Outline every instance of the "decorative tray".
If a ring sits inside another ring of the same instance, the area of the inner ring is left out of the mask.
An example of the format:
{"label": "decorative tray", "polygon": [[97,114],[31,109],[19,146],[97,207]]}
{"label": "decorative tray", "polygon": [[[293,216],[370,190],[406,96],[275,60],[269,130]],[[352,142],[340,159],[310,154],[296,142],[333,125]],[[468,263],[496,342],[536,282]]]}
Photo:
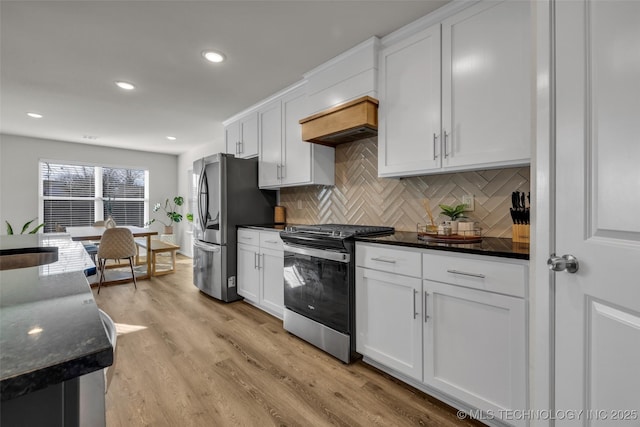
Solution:
{"label": "decorative tray", "polygon": [[482,236],[471,236],[455,234],[449,235],[440,235],[428,234],[418,234],[418,239],[426,241],[448,243],[477,243],[482,241]]}

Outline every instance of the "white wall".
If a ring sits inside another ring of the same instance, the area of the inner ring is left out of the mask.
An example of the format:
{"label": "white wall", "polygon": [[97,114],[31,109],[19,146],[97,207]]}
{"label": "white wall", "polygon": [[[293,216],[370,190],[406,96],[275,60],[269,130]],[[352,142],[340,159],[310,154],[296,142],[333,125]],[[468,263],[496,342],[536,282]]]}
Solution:
{"label": "white wall", "polygon": [[[40,159],[78,162],[108,166],[137,168],[149,170],[149,195],[150,211],[154,203],[178,195],[178,157],[174,155],[162,154],[59,141],[0,134],[0,222],[4,235],[4,221],[21,225],[28,220],[42,214],[38,212],[39,200],[39,163]],[[159,232],[162,232],[162,225],[156,222],[150,227]],[[180,195],[186,196],[185,192],[181,190]],[[150,216],[154,218],[154,213],[150,212]]]}
{"label": "white wall", "polygon": [[[211,143],[202,145],[182,154],[178,158],[178,185],[179,193],[186,198],[189,197],[189,181],[191,178],[188,171],[192,171],[194,161],[213,154],[225,151],[224,137],[220,134],[220,138],[213,139]],[[177,235],[177,242],[181,247],[181,253],[191,257],[193,252],[192,243],[191,225],[187,222],[182,222],[178,228]]]}

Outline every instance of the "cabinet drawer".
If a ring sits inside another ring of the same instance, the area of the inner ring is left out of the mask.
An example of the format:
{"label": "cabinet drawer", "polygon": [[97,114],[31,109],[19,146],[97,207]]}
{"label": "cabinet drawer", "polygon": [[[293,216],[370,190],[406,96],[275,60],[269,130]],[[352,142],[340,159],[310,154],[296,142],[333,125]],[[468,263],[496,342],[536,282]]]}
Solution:
{"label": "cabinet drawer", "polygon": [[459,254],[453,255],[448,253],[446,256],[429,253],[424,253],[423,258],[423,278],[431,280],[519,297],[525,297],[528,269],[526,265],[514,260],[497,261]]}
{"label": "cabinet drawer", "polygon": [[258,246],[260,242],[260,232],[256,230],[246,229],[239,229],[237,235],[238,243],[242,243],[252,245]]}
{"label": "cabinet drawer", "polygon": [[261,248],[267,248],[279,250],[283,250],[283,243],[279,235],[279,232],[260,231],[260,244]]}
{"label": "cabinet drawer", "polygon": [[386,245],[375,245],[356,243],[356,258],[357,266],[404,275],[416,277],[421,277],[421,256],[420,252],[402,249],[393,249]]}

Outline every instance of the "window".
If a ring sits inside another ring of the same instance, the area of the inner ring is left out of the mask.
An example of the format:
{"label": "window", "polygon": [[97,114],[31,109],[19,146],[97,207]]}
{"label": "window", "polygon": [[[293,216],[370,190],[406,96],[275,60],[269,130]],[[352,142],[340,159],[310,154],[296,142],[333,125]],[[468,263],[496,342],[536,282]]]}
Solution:
{"label": "window", "polygon": [[96,221],[104,220],[110,213],[117,224],[143,226],[148,216],[148,171],[144,170],[54,163],[55,162],[40,162],[41,195],[45,232],[55,231],[61,227],[91,225]]}

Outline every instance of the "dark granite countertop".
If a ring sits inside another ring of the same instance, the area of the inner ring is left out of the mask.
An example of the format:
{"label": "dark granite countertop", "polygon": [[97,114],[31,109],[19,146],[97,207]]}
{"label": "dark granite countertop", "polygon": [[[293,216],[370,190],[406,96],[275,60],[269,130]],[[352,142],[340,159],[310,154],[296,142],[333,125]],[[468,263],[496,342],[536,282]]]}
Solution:
{"label": "dark granite countertop", "polygon": [[261,224],[257,225],[241,225],[237,227],[240,228],[245,228],[261,230],[272,231],[282,231],[286,228],[285,227],[290,225],[292,224]]}
{"label": "dark granite countertop", "polygon": [[480,243],[468,243],[458,244],[430,242],[418,239],[416,232],[407,232],[397,231],[392,235],[373,237],[357,237],[356,241],[376,243],[391,245],[429,249],[455,252],[475,254],[508,258],[529,260],[529,244],[521,243],[515,243],[510,239],[502,238],[484,237]]}
{"label": "dark granite countertop", "polygon": [[68,235],[44,235],[0,236],[0,249],[42,246],[56,246],[60,249],[58,262],[42,266],[0,271],[0,394],[3,401],[110,366],[113,362],[113,350],[106,334],[92,293],[83,272],[85,268],[93,265],[81,243],[71,241]]}

